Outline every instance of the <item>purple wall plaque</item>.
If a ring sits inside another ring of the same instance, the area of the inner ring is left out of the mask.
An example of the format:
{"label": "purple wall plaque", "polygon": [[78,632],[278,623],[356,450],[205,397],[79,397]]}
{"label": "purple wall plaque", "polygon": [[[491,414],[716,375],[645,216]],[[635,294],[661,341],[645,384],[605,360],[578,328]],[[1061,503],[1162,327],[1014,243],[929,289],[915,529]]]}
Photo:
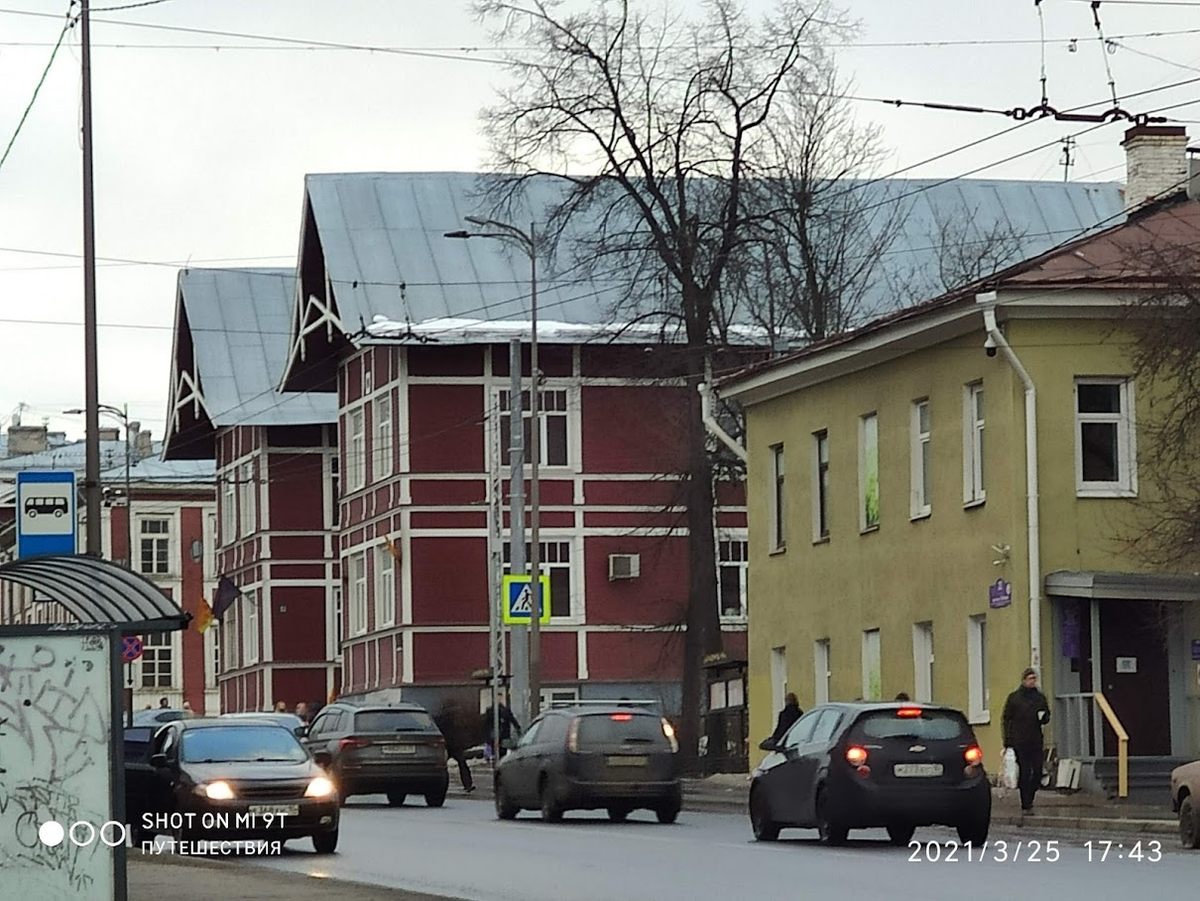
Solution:
{"label": "purple wall plaque", "polygon": [[1081,626],[1079,605],[1075,602],[1069,601],[1061,606],[1061,652],[1063,657],[1072,659],[1081,657]]}
{"label": "purple wall plaque", "polygon": [[1011,584],[1002,579],[998,579],[994,584],[989,587],[989,606],[994,609],[1006,607],[1010,605],[1012,601],[1012,593]]}

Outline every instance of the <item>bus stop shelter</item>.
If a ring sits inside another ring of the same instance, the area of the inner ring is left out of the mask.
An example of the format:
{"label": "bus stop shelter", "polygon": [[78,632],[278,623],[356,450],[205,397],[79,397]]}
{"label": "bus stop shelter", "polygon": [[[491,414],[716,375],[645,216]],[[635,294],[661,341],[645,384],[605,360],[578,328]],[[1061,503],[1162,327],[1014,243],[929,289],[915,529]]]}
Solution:
{"label": "bus stop shelter", "polygon": [[4,872],[4,896],[52,901],[80,898],[127,901],[122,710],[124,706],[120,649],[122,635],[186,629],[191,616],[147,579],[109,561],[83,555],[34,557],[0,565],[0,579],[33,589],[37,603],[59,604],[72,616],[72,623],[0,625],[0,872]]}

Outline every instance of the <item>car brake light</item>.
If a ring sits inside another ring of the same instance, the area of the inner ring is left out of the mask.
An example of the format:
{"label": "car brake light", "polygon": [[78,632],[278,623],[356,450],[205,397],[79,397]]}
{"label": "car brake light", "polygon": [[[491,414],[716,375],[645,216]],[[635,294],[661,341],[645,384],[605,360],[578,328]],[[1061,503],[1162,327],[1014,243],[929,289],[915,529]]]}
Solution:
{"label": "car brake light", "polygon": [[964,752],[964,757],[968,765],[972,766],[976,766],[981,763],[983,756],[982,749],[974,745],[967,748]]}
{"label": "car brake light", "polygon": [[911,707],[901,707],[896,712],[897,717],[920,717],[922,713],[921,708]]}
{"label": "car brake light", "polygon": [[632,714],[624,713],[616,713],[610,715],[610,719],[616,721],[624,722],[632,720]]}
{"label": "car brake light", "polygon": [[371,744],[370,740],[359,738],[344,738],[339,743],[339,750],[343,752],[365,748]]}
{"label": "car brake light", "polygon": [[579,731],[580,718],[576,717],[571,720],[568,732],[567,743],[567,750],[573,753],[577,753],[579,749],[578,735]]}
{"label": "car brake light", "polygon": [[864,765],[868,757],[868,753],[866,749],[858,746],[852,746],[846,750],[845,756],[848,763],[855,767],[860,767]]}

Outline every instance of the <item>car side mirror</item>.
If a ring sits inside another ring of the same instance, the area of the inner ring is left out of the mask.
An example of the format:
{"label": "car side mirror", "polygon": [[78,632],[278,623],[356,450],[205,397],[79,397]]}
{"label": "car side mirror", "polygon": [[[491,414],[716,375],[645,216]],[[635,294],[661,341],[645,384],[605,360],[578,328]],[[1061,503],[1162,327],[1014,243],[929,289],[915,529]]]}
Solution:
{"label": "car side mirror", "polygon": [[772,737],[768,737],[760,742],[759,747],[760,750],[769,751],[774,751],[778,750],[776,742]]}
{"label": "car side mirror", "polygon": [[313,758],[316,763],[323,768],[328,768],[332,763],[332,755],[327,750],[320,750],[313,753]]}
{"label": "car side mirror", "polygon": [[167,755],[160,753],[156,753],[151,756],[149,761],[151,766],[157,769],[166,769],[169,765]]}
{"label": "car side mirror", "polygon": [[308,738],[309,730],[309,726],[300,726],[295,728],[295,734],[297,738],[304,739]]}

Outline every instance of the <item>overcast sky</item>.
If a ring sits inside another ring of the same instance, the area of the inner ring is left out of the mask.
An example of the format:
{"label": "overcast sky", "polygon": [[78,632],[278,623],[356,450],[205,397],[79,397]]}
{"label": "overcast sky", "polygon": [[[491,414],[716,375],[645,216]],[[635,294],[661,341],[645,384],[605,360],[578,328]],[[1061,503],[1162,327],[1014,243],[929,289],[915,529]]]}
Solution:
{"label": "overcast sky", "polygon": [[[160,437],[168,392],[176,272],[180,265],[291,265],[295,261],[304,174],[309,172],[478,170],[486,160],[477,115],[502,79],[485,34],[462,0],[177,0],[107,13],[99,11],[136,0],[93,0],[93,83],[101,402],[122,405]],[[60,415],[83,402],[81,156],[79,136],[79,34],[70,32],[0,173],[0,429],[20,402],[30,405],[22,420],[82,435],[82,418]],[[952,103],[1005,109],[1039,102],[1039,23],[1034,4],[1009,0],[842,0],[863,27],[857,44],[836,51],[857,97]],[[1102,2],[1100,17],[1113,52],[1102,54],[1087,1],[1043,0],[1050,103],[1060,109],[1108,99],[1106,58],[1121,96],[1191,80],[1195,82],[1131,99],[1121,105],[1137,113],[1164,108],[1200,136],[1200,63],[1200,2]],[[1099,127],[1043,120],[936,160],[929,159],[1010,127],[1011,118],[894,107],[862,99],[855,106],[861,119],[879,124],[888,157],[881,174],[917,165],[903,175],[1062,179],[1060,137],[1079,132],[1074,180],[1123,180],[1122,123]],[[0,0],[0,155],[28,104],[62,26],[69,0]],[[402,49],[406,52],[316,49],[305,40]]]}

